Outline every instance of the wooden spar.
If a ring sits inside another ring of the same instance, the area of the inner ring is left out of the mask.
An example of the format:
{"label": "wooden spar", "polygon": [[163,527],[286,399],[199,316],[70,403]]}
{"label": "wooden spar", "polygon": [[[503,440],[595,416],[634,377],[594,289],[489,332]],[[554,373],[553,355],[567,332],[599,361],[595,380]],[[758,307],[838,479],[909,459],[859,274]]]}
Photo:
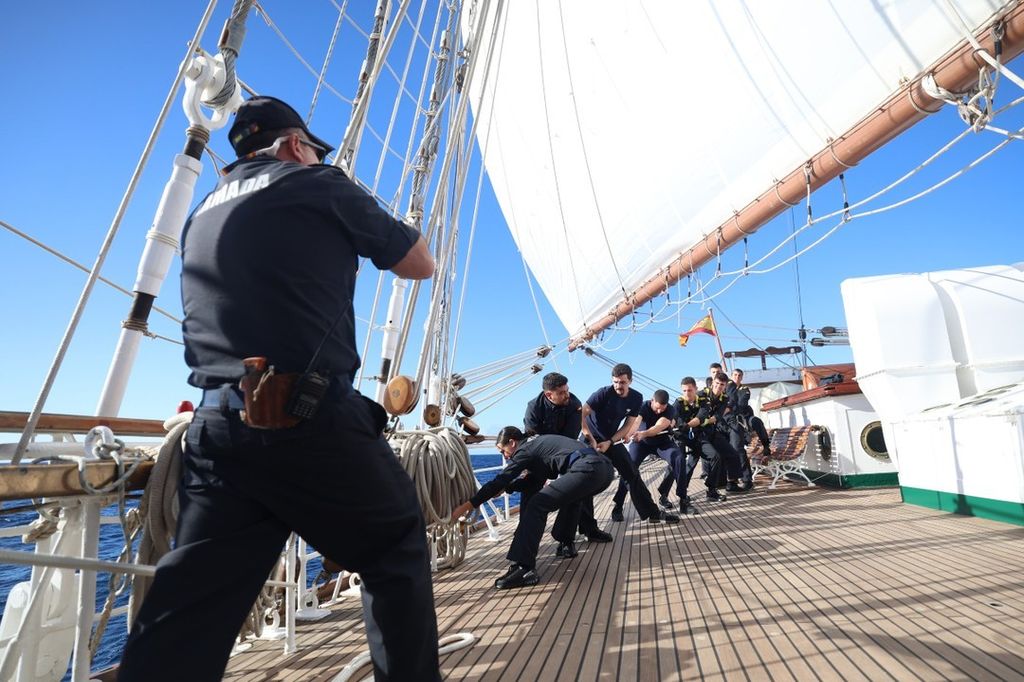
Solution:
{"label": "wooden spar", "polygon": [[[77,496],[90,494],[81,485],[76,463],[48,463],[44,464],[20,464],[16,466],[0,466],[0,502],[33,498]],[[35,433],[55,433],[84,434],[96,425],[110,426],[116,436],[144,436],[163,437],[166,433],[161,420],[102,417],[60,414],[42,414]],[[86,463],[86,479],[96,489],[112,482],[117,474],[115,462],[110,461],[98,461]],[[30,415],[26,412],[0,411],[0,432],[22,432]],[[154,462],[145,460],[139,464],[127,483],[126,490],[144,489]]]}
{"label": "wooden spar", "polygon": [[[13,466],[0,466],[0,502],[38,498],[81,496],[90,494],[81,485],[76,463],[50,463],[48,464],[29,464]],[[112,461],[87,462],[85,475],[88,482],[96,489],[111,483],[117,477],[116,464]],[[144,488],[154,465],[155,461],[144,461],[139,463],[127,482],[125,489],[129,491]]]}
{"label": "wooden spar", "polygon": [[[705,238],[683,252],[666,267],[660,269],[620,302],[607,314],[584,327],[585,331],[571,338],[569,349],[574,350],[647,302],[666,292],[668,288],[729,247],[751,234],[792,205],[802,201],[807,191],[806,169],[811,170],[809,179],[812,192],[824,185],[924,118],[942,108],[943,104],[926,93],[921,84],[926,74],[933,74],[936,82],[948,90],[958,92],[977,82],[979,67],[985,63],[975,56],[971,45],[964,42],[890,97],[887,101],[774,186],[768,189],[724,223],[708,233]],[[1024,51],[1024,2],[1002,16],[1005,28],[1002,44],[1002,63],[1007,63]],[[990,22],[975,34],[979,42],[991,55],[994,41],[991,30],[994,23]]]}
{"label": "wooden spar", "polygon": [[[35,430],[36,433],[61,433],[84,434],[93,427],[99,425],[111,427],[116,436],[164,436],[166,431],[161,420],[122,418],[58,414],[42,414]],[[24,412],[0,411],[0,432],[21,432],[25,427],[30,413]]]}

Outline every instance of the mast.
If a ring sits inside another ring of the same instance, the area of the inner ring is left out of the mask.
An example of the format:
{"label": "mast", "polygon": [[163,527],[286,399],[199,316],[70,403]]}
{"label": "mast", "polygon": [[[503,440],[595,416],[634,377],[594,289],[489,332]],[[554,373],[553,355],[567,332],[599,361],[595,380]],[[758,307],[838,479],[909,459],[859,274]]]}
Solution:
{"label": "mast", "polygon": [[[576,349],[647,302],[665,293],[669,287],[718,255],[720,251],[735,244],[805,197],[808,193],[824,185],[930,114],[940,110],[943,101],[926,92],[924,81],[930,76],[947,90],[960,91],[977,82],[979,66],[982,62],[972,45],[964,42],[890,97],[886,102],[776,184],[768,189],[665,266],[653,273],[635,289],[627,293],[606,315],[583,325],[583,331],[574,335],[568,346],[571,350]],[[1003,31],[1000,48],[1004,64],[1024,51],[1024,5],[1018,5],[977,34],[978,41],[989,52],[996,52],[994,29],[1001,24]]]}

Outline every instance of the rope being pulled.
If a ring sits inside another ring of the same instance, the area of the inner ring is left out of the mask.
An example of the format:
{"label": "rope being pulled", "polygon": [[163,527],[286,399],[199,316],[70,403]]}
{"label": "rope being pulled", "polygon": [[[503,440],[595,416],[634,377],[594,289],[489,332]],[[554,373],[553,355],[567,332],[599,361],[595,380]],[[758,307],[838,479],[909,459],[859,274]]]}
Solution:
{"label": "rope being pulled", "polygon": [[466,537],[457,524],[450,523],[450,516],[453,509],[470,498],[476,490],[476,480],[472,470],[467,447],[457,431],[443,426],[427,430],[405,431],[396,432],[390,440],[405,470],[413,480],[428,530],[437,545],[439,568],[453,568],[463,561],[465,553]]}

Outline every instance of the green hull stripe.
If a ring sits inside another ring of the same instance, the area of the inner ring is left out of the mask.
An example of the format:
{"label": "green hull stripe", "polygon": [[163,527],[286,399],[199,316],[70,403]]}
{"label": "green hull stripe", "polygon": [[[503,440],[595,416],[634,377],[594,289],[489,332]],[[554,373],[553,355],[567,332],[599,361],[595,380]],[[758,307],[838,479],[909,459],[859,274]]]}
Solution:
{"label": "green hull stripe", "polygon": [[905,503],[966,515],[971,515],[992,520],[1024,526],[1024,503],[1004,501],[961,494],[908,487],[901,487],[902,498]]}
{"label": "green hull stripe", "polygon": [[[827,473],[804,469],[807,476],[818,485],[835,488],[893,487],[899,485],[898,474],[893,472],[839,476],[833,473]],[[793,480],[799,483],[802,479],[794,478]]]}

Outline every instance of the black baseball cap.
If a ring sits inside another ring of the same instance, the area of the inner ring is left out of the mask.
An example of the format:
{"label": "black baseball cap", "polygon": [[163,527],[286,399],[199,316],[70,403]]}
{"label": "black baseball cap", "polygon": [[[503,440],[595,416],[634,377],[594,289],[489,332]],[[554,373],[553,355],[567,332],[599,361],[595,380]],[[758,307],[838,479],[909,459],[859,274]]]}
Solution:
{"label": "black baseball cap", "polygon": [[329,152],[335,148],[311,133],[300,116],[291,106],[279,99],[268,96],[256,96],[242,103],[236,113],[235,120],[228,133],[229,140],[238,157],[240,158],[258,149],[261,137],[257,133],[293,128],[301,129],[312,142],[324,148]]}

